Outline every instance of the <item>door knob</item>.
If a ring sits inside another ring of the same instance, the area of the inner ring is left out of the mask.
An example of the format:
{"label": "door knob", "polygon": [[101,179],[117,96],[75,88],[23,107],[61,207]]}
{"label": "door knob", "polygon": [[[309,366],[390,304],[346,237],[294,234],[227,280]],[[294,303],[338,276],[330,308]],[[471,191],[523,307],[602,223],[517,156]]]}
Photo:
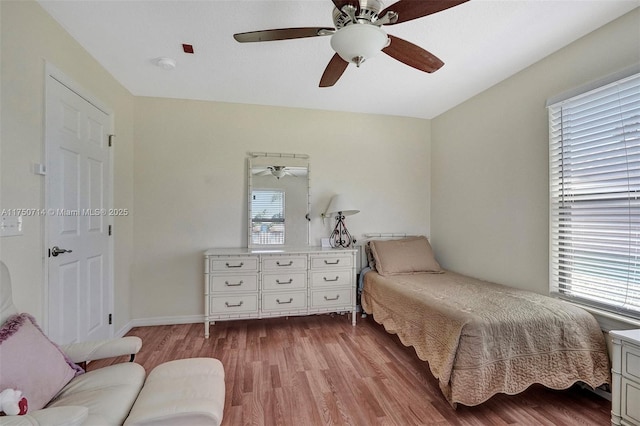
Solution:
{"label": "door knob", "polygon": [[71,253],[72,251],[73,250],[62,249],[57,246],[55,246],[51,248],[51,255],[55,257],[56,257],[60,254],[67,253]]}

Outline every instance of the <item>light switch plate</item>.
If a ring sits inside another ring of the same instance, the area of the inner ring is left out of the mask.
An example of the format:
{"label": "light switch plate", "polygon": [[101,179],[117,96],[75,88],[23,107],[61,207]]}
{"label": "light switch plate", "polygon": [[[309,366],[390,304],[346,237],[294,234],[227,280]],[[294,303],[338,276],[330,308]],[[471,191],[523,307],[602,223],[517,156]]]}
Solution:
{"label": "light switch plate", "polygon": [[23,235],[22,228],[22,216],[0,216],[0,237],[17,236]]}

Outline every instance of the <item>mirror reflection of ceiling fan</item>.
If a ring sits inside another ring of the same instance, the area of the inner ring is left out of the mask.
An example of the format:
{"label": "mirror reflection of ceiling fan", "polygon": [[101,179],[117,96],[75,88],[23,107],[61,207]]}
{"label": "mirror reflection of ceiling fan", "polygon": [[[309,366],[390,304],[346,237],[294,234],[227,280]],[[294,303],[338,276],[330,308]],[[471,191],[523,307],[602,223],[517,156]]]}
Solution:
{"label": "mirror reflection of ceiling fan", "polygon": [[252,169],[252,173],[257,176],[263,176],[272,175],[278,179],[279,179],[285,176],[289,176],[296,177],[305,176],[307,172],[307,167],[278,166],[267,166],[263,168],[256,168]]}
{"label": "mirror reflection of ceiling fan", "polygon": [[385,25],[392,25],[427,16],[464,3],[470,0],[401,0],[383,9],[381,0],[332,0],[334,4],[333,17],[335,28],[325,27],[302,27],[264,30],[233,34],[238,42],[256,42],[292,39],[331,35],[331,46],[336,52],[323,73],[319,87],[332,87],[342,75],[350,62],[359,66],[367,59],[381,51],[404,64],[428,73],[435,72],[445,64],[434,55],[418,46],[402,39],[386,33],[381,27]]}

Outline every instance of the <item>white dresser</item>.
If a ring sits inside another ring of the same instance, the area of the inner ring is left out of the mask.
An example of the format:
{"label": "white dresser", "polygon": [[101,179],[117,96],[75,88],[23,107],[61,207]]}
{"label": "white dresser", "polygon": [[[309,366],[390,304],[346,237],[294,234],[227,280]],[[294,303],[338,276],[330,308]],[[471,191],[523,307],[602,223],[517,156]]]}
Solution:
{"label": "white dresser", "polygon": [[306,247],[278,250],[255,250],[247,248],[213,249],[205,251],[205,337],[209,338],[209,324],[216,321],[241,319],[275,317],[337,312],[352,312],[352,325],[356,324],[356,249],[325,249],[317,247]]}
{"label": "white dresser", "polygon": [[612,351],[612,416],[611,421],[612,425],[627,425],[640,426],[640,330],[626,330],[609,332],[613,344]]}

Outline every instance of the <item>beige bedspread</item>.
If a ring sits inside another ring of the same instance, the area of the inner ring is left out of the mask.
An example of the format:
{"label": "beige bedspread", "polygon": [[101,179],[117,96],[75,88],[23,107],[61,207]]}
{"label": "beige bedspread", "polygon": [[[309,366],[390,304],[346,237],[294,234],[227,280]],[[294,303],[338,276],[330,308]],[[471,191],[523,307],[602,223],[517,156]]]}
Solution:
{"label": "beige bedspread", "polygon": [[535,382],[555,389],[566,389],[579,380],[593,387],[610,382],[609,361],[603,334],[593,316],[580,308],[559,300],[533,293],[470,278],[456,273],[400,275],[384,277],[374,272],[365,274],[362,298],[362,308],[389,332],[397,334],[404,345],[414,347],[419,358],[428,362],[432,374],[439,380],[440,388],[451,404],[478,405],[497,393],[515,394],[521,392]]}

